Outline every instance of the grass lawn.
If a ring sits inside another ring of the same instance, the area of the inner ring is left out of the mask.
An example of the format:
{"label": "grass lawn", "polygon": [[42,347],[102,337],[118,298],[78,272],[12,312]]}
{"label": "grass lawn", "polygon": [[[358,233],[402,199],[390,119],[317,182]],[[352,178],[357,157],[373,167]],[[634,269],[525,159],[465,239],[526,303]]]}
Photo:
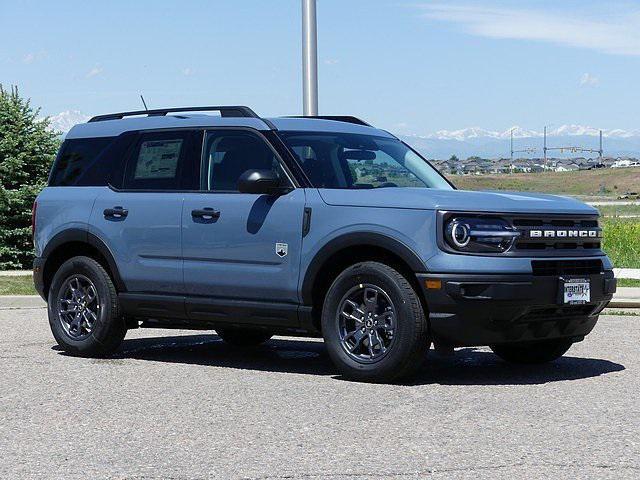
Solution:
{"label": "grass lawn", "polygon": [[566,195],[599,196],[608,196],[615,197],[628,191],[638,191],[640,183],[640,168],[610,168],[584,171],[566,172],[555,172],[489,175],[448,175],[449,179],[460,189],[473,190],[509,190],[539,192]]}
{"label": "grass lawn", "polygon": [[[595,207],[599,210],[599,211],[602,216],[606,217],[635,216],[640,217],[640,205],[599,205]],[[640,221],[640,218],[637,219]]]}
{"label": "grass lawn", "polygon": [[34,288],[32,276],[28,275],[29,276],[16,276],[14,277],[0,276],[0,295],[36,295],[37,293]]}
{"label": "grass lawn", "polygon": [[604,230],[604,236],[603,249],[610,257],[615,267],[636,268],[640,268],[640,219],[630,219],[604,218],[600,220]]}
{"label": "grass lawn", "polygon": [[624,279],[618,278],[617,282],[617,286],[620,287],[640,287],[640,280],[638,279]]}

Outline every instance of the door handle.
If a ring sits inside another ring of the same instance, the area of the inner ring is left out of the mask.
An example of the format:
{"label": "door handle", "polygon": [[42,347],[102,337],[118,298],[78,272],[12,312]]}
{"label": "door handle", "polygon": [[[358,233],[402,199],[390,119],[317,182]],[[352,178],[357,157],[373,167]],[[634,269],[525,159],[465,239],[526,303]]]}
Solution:
{"label": "door handle", "polygon": [[191,214],[194,219],[199,218],[205,220],[209,220],[209,221],[218,219],[220,216],[220,211],[214,209],[209,207],[206,207],[202,209],[196,209],[192,210]]}
{"label": "door handle", "polygon": [[103,211],[104,218],[123,219],[128,216],[128,210],[123,208],[122,206],[116,206],[112,208],[108,208]]}

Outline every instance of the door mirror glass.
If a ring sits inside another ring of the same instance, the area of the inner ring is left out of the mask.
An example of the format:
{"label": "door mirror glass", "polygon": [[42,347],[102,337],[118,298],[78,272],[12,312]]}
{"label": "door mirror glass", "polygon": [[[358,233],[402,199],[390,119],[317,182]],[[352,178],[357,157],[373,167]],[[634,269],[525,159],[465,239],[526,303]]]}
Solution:
{"label": "door mirror glass", "polygon": [[246,170],[240,177],[238,181],[238,190],[240,193],[263,194],[275,195],[287,193],[291,188],[283,187],[280,178],[276,172],[272,170]]}

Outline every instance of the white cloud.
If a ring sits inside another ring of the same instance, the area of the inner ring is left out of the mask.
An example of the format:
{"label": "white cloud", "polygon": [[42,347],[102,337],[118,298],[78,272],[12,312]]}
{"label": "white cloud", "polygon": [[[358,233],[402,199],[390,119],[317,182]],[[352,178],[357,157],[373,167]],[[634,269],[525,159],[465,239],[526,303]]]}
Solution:
{"label": "white cloud", "polygon": [[87,78],[91,78],[101,74],[103,72],[103,68],[98,66],[95,66],[86,73],[85,77]]}
{"label": "white cloud", "polygon": [[590,74],[591,73],[585,73],[580,77],[580,81],[579,83],[581,87],[590,86],[597,86],[599,83],[599,78]]}
{"label": "white cloud", "polygon": [[23,56],[22,61],[25,64],[31,64],[37,61],[45,59],[47,56],[47,52],[43,50],[36,52],[29,52]]}
{"label": "white cloud", "polygon": [[517,39],[547,42],[572,47],[585,48],[604,53],[622,55],[640,55],[640,8],[633,9],[627,4],[621,5],[607,4],[607,10],[600,12],[573,11],[544,9],[501,8],[463,4],[436,3],[419,5],[425,18],[458,24],[467,32],[474,35],[498,39]]}
{"label": "white cloud", "polygon": [[186,76],[191,76],[194,74],[194,70],[192,68],[188,67],[182,70],[183,75]]}
{"label": "white cloud", "polygon": [[335,65],[339,63],[339,60],[337,59],[325,59],[324,62],[324,64],[329,65]]}

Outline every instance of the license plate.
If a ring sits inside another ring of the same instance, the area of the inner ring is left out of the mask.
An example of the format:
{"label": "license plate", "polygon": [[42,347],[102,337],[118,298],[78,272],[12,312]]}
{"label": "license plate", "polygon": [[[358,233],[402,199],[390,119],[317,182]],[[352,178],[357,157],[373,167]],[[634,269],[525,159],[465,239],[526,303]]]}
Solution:
{"label": "license plate", "polygon": [[565,279],[563,288],[564,290],[564,304],[582,304],[590,302],[590,283],[588,279]]}

